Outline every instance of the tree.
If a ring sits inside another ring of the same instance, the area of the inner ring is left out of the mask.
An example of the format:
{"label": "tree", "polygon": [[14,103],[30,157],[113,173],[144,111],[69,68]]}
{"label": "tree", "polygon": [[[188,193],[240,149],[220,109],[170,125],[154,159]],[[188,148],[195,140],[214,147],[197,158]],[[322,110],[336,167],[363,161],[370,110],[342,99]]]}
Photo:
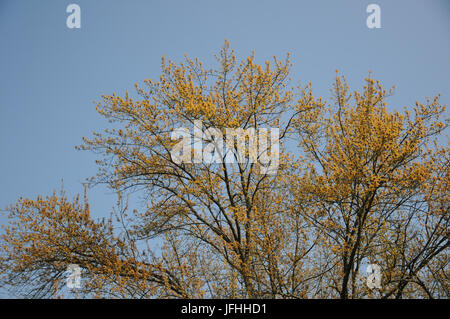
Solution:
{"label": "tree", "polygon": [[[386,92],[379,83],[368,77],[362,93],[350,93],[345,78],[337,76],[334,86],[334,102],[330,107],[320,109],[311,123],[298,126],[301,145],[305,151],[306,159],[302,175],[292,177],[297,182],[293,189],[297,199],[297,210],[323,237],[320,242],[327,247],[328,260],[336,266],[326,278],[340,298],[363,297],[369,292],[360,277],[363,263],[378,263],[383,270],[383,287],[377,294],[385,299],[393,295],[399,298],[403,296],[416,297],[448,296],[448,282],[444,279],[449,270],[445,252],[449,245],[449,157],[448,148],[435,146],[431,148],[433,139],[443,131],[446,125],[438,120],[445,108],[438,103],[438,96],[424,104],[417,103],[412,115],[407,109],[403,114],[387,112],[385,99],[392,91]],[[434,267],[430,263],[433,258],[437,263]]]}
{"label": "tree", "polygon": [[[238,63],[227,41],[217,57],[218,69],[205,69],[198,59],[177,64],[163,60],[160,81],[144,80],[145,89],[136,85],[137,97],[105,95],[97,105],[97,111],[112,123],[112,128],[84,139],[81,149],[100,153],[99,172],[91,183],[106,183],[119,195],[116,207],[110,219],[92,220],[87,197],[68,200],[64,192],[35,200],[23,199],[8,207],[10,222],[3,233],[0,254],[2,282],[31,297],[58,296],[67,264],[78,264],[83,270],[82,296],[189,298],[273,298],[448,297],[448,201],[448,149],[432,142],[448,127],[438,119],[444,110],[437,97],[415,107],[413,113],[387,112],[385,99],[389,93],[369,77],[361,93],[350,93],[344,78],[337,75],[334,87],[334,103],[329,104],[312,94],[311,86],[289,87],[290,60],[267,62],[263,66],[256,63],[253,54]],[[382,288],[373,292],[365,285],[361,267],[368,262],[380,264],[382,271]],[[275,157],[276,149],[260,148],[267,136],[265,128],[279,128],[279,158]],[[147,209],[129,212],[127,196],[131,191],[145,195]],[[172,152],[180,141],[172,139],[177,131],[193,148],[183,149],[181,157]],[[200,149],[195,131],[201,123],[208,148]],[[296,143],[299,148],[289,153],[288,146]],[[242,134],[237,137],[226,133],[231,129]],[[276,174],[268,170],[276,160]]]}

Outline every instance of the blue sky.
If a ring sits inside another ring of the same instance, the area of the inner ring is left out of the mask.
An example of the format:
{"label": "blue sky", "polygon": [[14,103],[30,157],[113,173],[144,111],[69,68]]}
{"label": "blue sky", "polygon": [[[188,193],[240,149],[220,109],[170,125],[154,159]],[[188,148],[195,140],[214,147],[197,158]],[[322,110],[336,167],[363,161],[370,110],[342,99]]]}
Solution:
{"label": "blue sky", "polygon": [[[315,94],[327,97],[337,68],[347,77],[352,89],[360,88],[369,71],[387,87],[397,85],[395,95],[389,99],[391,107],[400,108],[438,93],[442,94],[441,102],[448,105],[450,100],[450,0],[366,1],[362,0],[272,1],[206,1],[171,1],[41,0],[0,0],[0,208],[12,203],[20,196],[35,198],[39,194],[46,195],[61,187],[61,179],[70,196],[82,191],[82,181],[96,173],[95,154],[75,150],[74,146],[81,144],[81,138],[105,127],[107,122],[96,113],[93,101],[99,100],[101,94],[121,93],[147,78],[159,79],[161,55],[179,62],[185,53],[192,57],[198,57],[206,63],[214,61],[213,56],[227,38],[240,57],[255,51],[257,60],[261,62],[275,55],[282,57],[290,51],[294,65],[292,75],[293,81],[312,82]],[[88,191],[93,216],[106,216],[115,202],[115,196],[101,185]],[[68,29],[66,25],[66,6],[76,2],[81,8],[81,29]],[[371,2],[381,6],[381,29],[366,28],[366,8]]]}

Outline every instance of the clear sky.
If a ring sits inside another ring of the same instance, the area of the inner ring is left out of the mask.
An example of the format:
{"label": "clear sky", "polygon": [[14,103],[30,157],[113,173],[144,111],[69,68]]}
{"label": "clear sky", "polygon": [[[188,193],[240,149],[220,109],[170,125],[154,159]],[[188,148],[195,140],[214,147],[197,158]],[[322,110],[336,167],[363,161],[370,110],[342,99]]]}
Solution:
{"label": "clear sky", "polygon": [[[360,89],[369,71],[387,87],[397,85],[395,95],[389,99],[391,107],[400,108],[438,93],[442,94],[441,102],[450,105],[450,0],[372,0],[247,1],[243,0],[224,1],[210,0],[183,1],[41,0],[0,0],[0,209],[14,202],[21,196],[34,198],[39,194],[46,195],[61,187],[61,179],[70,196],[82,191],[82,181],[96,173],[95,154],[75,150],[74,146],[81,144],[81,138],[105,127],[105,120],[96,113],[93,101],[99,99],[101,94],[118,93],[134,89],[134,84],[148,78],[159,79],[161,55],[179,62],[185,53],[209,63],[227,38],[238,55],[244,57],[254,50],[259,63],[275,55],[282,57],[290,51],[294,65],[292,79],[312,83],[316,95],[329,97],[329,89],[337,69],[346,76],[352,89]],[[104,187],[98,186],[88,191],[93,216],[107,216],[116,198]],[[71,2],[81,6],[81,29],[69,29],[66,25],[66,8]],[[369,29],[366,25],[366,8],[372,2],[381,7],[381,29]]]}

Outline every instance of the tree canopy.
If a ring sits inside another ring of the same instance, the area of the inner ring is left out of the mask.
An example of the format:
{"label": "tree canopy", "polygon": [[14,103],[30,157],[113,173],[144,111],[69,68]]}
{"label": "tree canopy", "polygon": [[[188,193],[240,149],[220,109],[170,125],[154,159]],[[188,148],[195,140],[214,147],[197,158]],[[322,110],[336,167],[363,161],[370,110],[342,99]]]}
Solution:
{"label": "tree canopy", "polygon": [[[10,223],[4,227],[0,243],[0,263],[1,283],[28,297],[60,297],[67,265],[76,264],[82,268],[83,284],[77,294],[88,297],[141,298],[449,298],[449,147],[438,143],[449,123],[438,96],[399,111],[386,106],[391,93],[369,75],[360,91],[350,91],[344,76],[337,74],[329,101],[313,95],[311,84],[292,87],[289,76],[292,65],[288,55],[285,60],[274,59],[262,65],[255,62],[254,54],[239,62],[227,42],[218,55],[216,68],[205,68],[200,60],[187,58],[179,64],[162,58],[161,75],[158,81],[146,79],[143,87],[136,85],[136,95],[103,95],[96,108],[111,124],[111,128],[86,138],[78,148],[99,153],[99,170],[92,183],[106,183],[119,197],[111,218],[92,219],[86,194],[69,200],[63,192],[31,199],[21,198],[7,209]],[[175,160],[171,151],[176,143],[170,134],[181,127],[192,128],[199,120],[205,130],[214,128],[224,135],[228,154],[235,158],[244,155],[242,161],[226,162],[224,153],[218,153],[222,160],[215,162],[182,162]],[[240,141],[226,135],[226,129],[239,129],[243,132],[259,131],[265,128],[278,128],[279,155],[276,174],[263,174],[261,160],[251,161],[252,149],[247,147],[243,155],[238,143],[251,144],[249,135]],[[373,290],[366,286],[365,266],[376,263],[381,269],[381,287]],[[130,191],[145,195],[146,207],[140,210],[128,210],[127,195]]]}

